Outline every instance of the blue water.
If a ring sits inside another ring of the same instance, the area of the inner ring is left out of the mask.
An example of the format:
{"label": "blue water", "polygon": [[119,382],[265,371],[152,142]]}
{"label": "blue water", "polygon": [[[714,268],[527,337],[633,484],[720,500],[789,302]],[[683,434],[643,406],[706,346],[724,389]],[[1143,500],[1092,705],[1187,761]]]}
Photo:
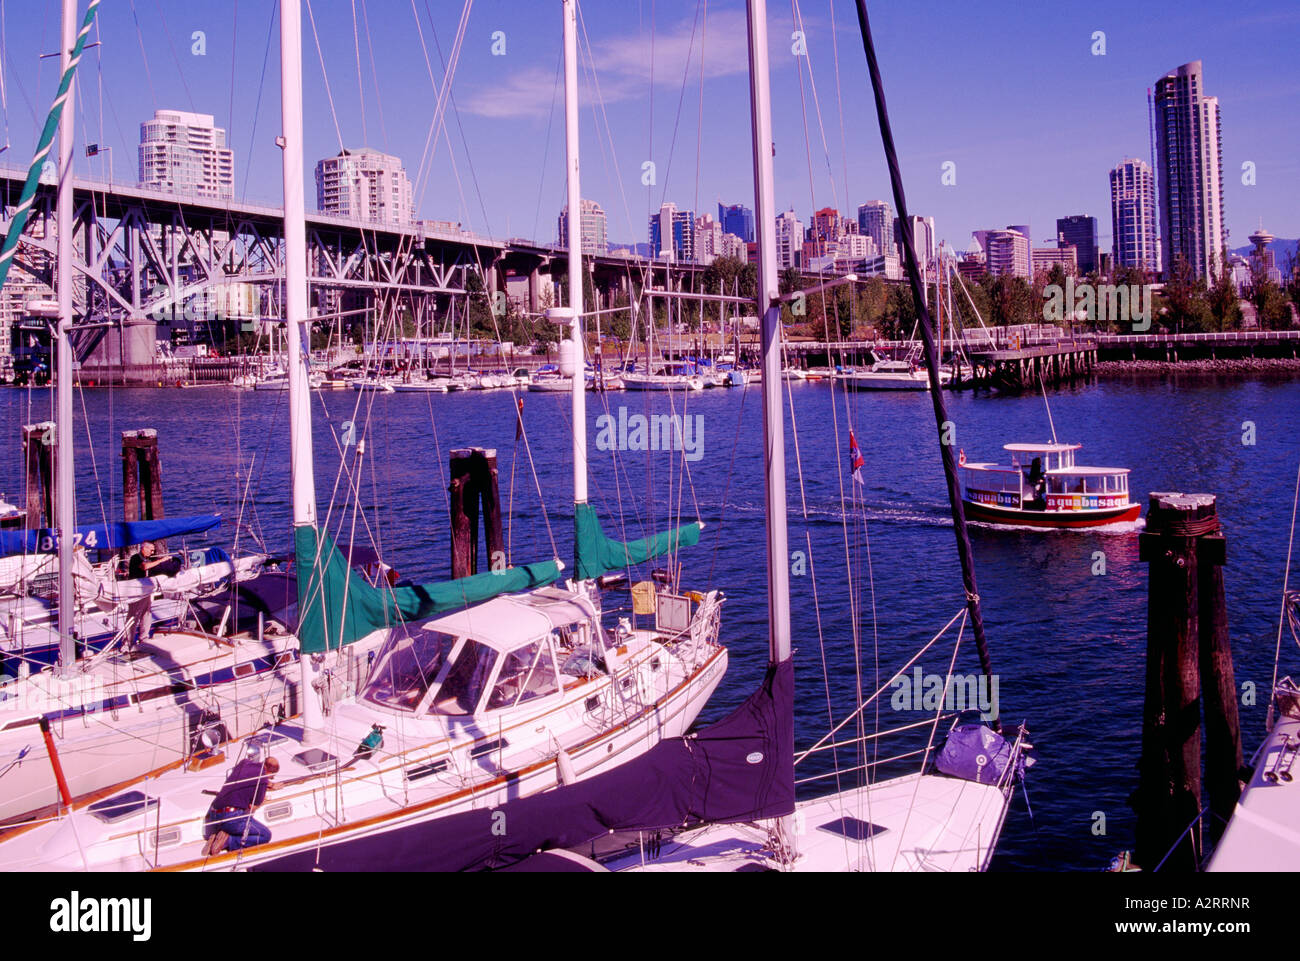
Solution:
{"label": "blue water", "polygon": [[[1131,846],[1134,818],[1126,800],[1136,784],[1146,631],[1146,571],[1137,556],[1137,526],[1101,532],[1037,532],[975,528],[972,538],[1002,716],[1029,724],[1038,760],[1027,781],[1032,820],[1018,797],[993,864],[997,869],[1100,869],[1115,852]],[[869,694],[961,609],[963,596],[929,399],[925,395],[841,394],[824,385],[796,384],[789,389],[799,440],[787,429],[790,536],[793,615],[798,674],[797,735],[805,747],[854,709],[858,679]],[[1131,467],[1131,490],[1144,502],[1147,491],[1179,490],[1215,493],[1228,541],[1227,592],[1237,679],[1265,691],[1270,681],[1295,473],[1300,380],[1185,376],[1108,380],[1051,396],[1058,437],[1083,443],[1080,463]],[[507,392],[436,395],[332,392],[314,399],[316,483],[321,512],[344,539],[375,543],[405,578],[448,576],[447,455],[456,446],[497,448],[512,562],[571,556],[569,401],[567,395],[522,394],[531,458],[515,439],[514,398]],[[589,399],[592,498],[612,536],[635,537],[671,517],[706,521],[702,543],[682,555],[684,586],[725,590],[722,637],[732,652],[731,669],[702,719],[718,718],[750,692],[767,658],[760,393],[751,389],[698,392],[686,399],[631,393]],[[240,546],[289,547],[287,394],[198,389],[88,390],[77,396],[78,522],[120,515],[120,431],[144,427],[159,429],[167,513],[224,512],[227,547],[241,516]],[[948,398],[957,444],[972,459],[996,459],[1002,443],[1050,438],[1042,398],[953,395]],[[608,452],[596,448],[599,414],[664,412],[670,403],[703,426],[698,460],[667,452]],[[0,434],[12,440],[0,469],[0,490],[21,501],[20,425],[51,416],[48,392],[0,391]],[[366,443],[353,497],[335,442],[350,420]],[[888,691],[866,714],[866,730],[922,720],[927,714],[894,711]],[[1264,698],[1240,709],[1248,754],[1263,735]],[[849,418],[866,460],[866,483],[855,489],[847,475]],[[933,647],[918,663],[926,673],[947,674],[952,646]],[[879,758],[924,746],[923,729],[881,744]],[[968,630],[954,671],[971,674],[979,669]],[[798,767],[800,778],[828,771],[828,754]],[[827,779],[802,788],[813,794],[834,784]],[[1254,424],[1254,444],[1243,444],[1247,421]],[[842,767],[856,763],[851,752],[839,753]],[[1093,573],[1102,551],[1106,574]]]}

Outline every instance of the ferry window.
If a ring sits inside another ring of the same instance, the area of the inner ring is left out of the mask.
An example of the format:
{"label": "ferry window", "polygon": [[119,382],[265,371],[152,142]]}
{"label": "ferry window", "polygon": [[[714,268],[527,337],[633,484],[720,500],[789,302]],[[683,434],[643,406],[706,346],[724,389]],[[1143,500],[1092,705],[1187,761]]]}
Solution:
{"label": "ferry window", "polygon": [[402,637],[393,642],[374,671],[365,691],[365,697],[376,704],[412,711],[420,702],[444,665],[447,657],[455,643],[455,638],[445,633],[433,631],[420,631],[414,634]]}
{"label": "ferry window", "polygon": [[429,713],[460,715],[472,713],[480,700],[496,659],[496,653],[493,649],[471,639],[467,639],[438,690]]}

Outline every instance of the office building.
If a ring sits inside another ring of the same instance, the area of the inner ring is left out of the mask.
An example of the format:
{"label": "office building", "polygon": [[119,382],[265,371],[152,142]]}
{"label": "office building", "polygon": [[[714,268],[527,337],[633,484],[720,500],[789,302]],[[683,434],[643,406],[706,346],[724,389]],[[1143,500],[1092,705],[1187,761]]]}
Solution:
{"label": "office building", "polygon": [[1080,274],[1094,273],[1098,268],[1097,221],[1095,217],[1084,215],[1073,215],[1056,220],[1057,247],[1074,246],[1077,256],[1077,268]]}
{"label": "office building", "polygon": [[[583,253],[593,254],[605,254],[608,250],[606,214],[598,203],[583,198],[580,202],[580,225],[581,249]],[[558,245],[563,248],[567,248],[569,243],[568,208],[567,203],[561,210],[558,220]]]}
{"label": "office building", "polygon": [[1151,168],[1141,159],[1125,158],[1109,174],[1112,218],[1112,248],[1113,262],[1116,267],[1136,268],[1158,273],[1161,268],[1161,258],[1157,235],[1157,216],[1154,179]]}

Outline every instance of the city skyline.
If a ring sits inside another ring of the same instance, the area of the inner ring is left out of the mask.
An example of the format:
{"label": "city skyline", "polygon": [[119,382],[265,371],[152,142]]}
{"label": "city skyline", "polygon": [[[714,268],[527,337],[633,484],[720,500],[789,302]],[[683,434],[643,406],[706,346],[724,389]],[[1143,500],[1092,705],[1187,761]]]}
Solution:
{"label": "city skyline", "polygon": [[[1300,235],[1300,202],[1292,186],[1300,174],[1300,139],[1285,110],[1300,88],[1286,68],[1286,38],[1300,35],[1300,12],[1253,5],[1231,23],[1215,24],[1208,3],[1190,5],[1176,17],[1104,1],[1085,12],[1057,11],[1048,24],[996,6],[975,12],[942,3],[941,17],[960,29],[927,35],[927,57],[915,58],[910,35],[923,16],[884,7],[872,14],[890,94],[910,210],[935,217],[939,240],[964,250],[973,231],[1013,221],[1046,238],[1058,218],[1081,212],[1099,219],[1098,249],[1111,250],[1109,173],[1123,157],[1149,158],[1146,92],[1158,76],[1200,58],[1223,111],[1223,186],[1231,248],[1242,247],[1259,221],[1280,237]],[[416,218],[456,221],[487,236],[546,239],[562,201],[563,148],[557,97],[558,14],[543,6],[477,10],[471,15],[442,135],[432,161],[421,162],[435,103],[412,14],[371,10],[361,49],[362,82],[358,88],[350,12],[320,9],[306,26],[307,157],[321,159],[364,144],[401,158],[412,173]],[[737,141],[748,156],[746,68],[739,5],[709,8],[705,25],[692,4],[658,6],[653,85],[646,50],[652,34],[649,11],[583,10],[603,104],[596,103],[589,69],[583,79],[584,194],[602,203],[608,215],[610,245],[641,242],[647,219],[664,201],[701,212],[722,203],[751,205],[747,162],[736,163]],[[237,31],[228,12],[179,1],[158,19],[102,18],[102,45],[87,53],[88,77],[102,71],[102,103],[99,80],[79,85],[77,140],[113,148],[88,159],[77,151],[77,173],[123,182],[137,145],[131,133],[157,109],[213,114],[234,153],[234,198],[271,201],[278,197],[278,55],[268,40],[271,6],[240,11]],[[777,206],[806,216],[828,205],[849,217],[867,199],[892,201],[874,133],[874,112],[857,110],[867,86],[851,7],[839,5],[833,35],[827,10],[804,14],[807,58],[791,55],[789,14],[771,13],[777,152]],[[31,148],[58,66],[12,46],[3,53],[9,98],[10,164]],[[10,30],[29,30],[39,49],[50,47],[58,22],[42,5],[10,11]],[[453,25],[423,18],[421,26],[435,78],[451,52]],[[1015,47],[1025,72],[1016,83],[977,67]],[[826,146],[803,72],[810,144],[804,142],[798,67],[812,66]],[[646,156],[657,165],[654,185],[641,185]],[[504,31],[506,55],[493,56],[491,35]],[[328,65],[330,91],[322,81],[315,36]],[[955,84],[964,71],[979,78],[972,92]],[[1022,82],[1051,69],[1054,86]],[[1092,54],[1097,30],[1105,32],[1105,55]],[[203,32],[203,54],[193,53],[195,30]],[[1253,185],[1244,184],[1243,163],[1253,164]],[[705,27],[703,79],[699,55],[701,26]],[[386,51],[372,65],[367,47]],[[941,182],[949,161],[954,184]]]}

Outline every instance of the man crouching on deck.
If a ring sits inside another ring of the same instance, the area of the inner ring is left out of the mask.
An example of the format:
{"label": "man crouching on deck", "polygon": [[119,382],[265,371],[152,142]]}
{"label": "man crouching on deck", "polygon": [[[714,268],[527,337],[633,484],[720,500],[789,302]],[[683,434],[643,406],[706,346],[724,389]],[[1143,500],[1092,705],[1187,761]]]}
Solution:
{"label": "man crouching on deck", "polygon": [[279,763],[274,757],[268,757],[263,761],[246,759],[236,764],[206,814],[203,834],[208,841],[203,852],[204,857],[215,855],[227,849],[237,850],[265,843],[271,839],[270,830],[252,817],[253,811],[263,803],[267,790],[276,787],[270,777],[279,771]]}

